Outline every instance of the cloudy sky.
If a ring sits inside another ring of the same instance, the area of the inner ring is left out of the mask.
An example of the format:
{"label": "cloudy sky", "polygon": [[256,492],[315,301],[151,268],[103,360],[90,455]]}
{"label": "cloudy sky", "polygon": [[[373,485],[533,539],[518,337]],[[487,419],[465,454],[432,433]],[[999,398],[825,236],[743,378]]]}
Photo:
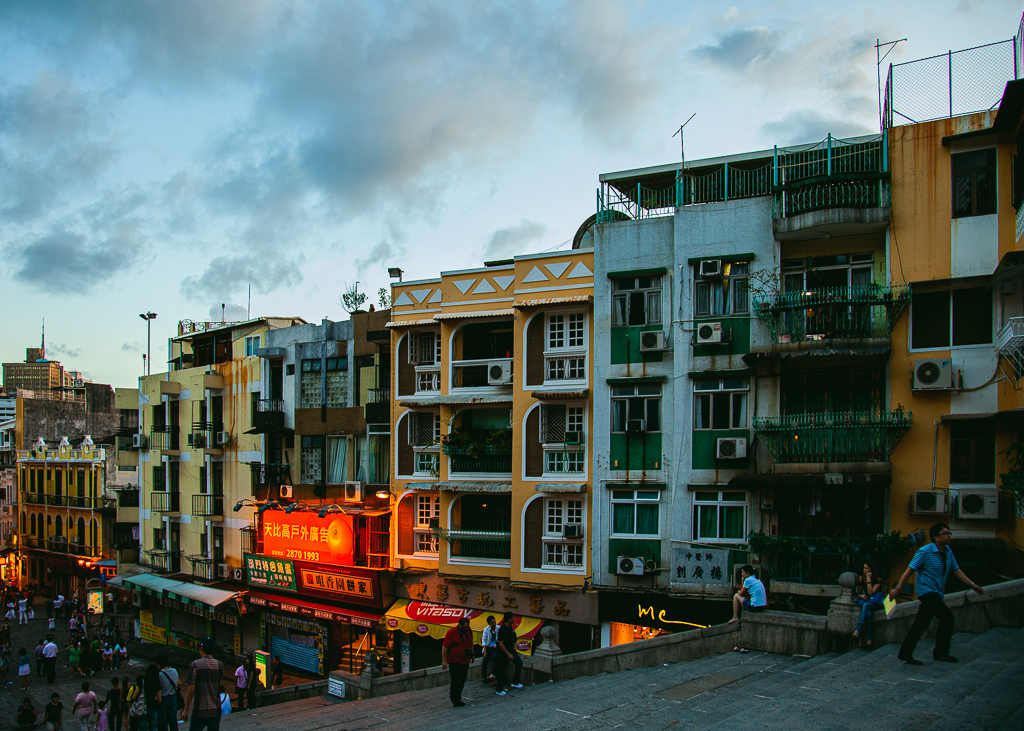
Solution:
{"label": "cloudy sky", "polygon": [[1011,37],[1020,21],[1020,3],[1010,0],[707,3],[650,0],[370,2],[167,0],[84,1],[2,0],[0,15],[0,360],[21,361],[46,318],[48,354],[100,381],[131,386],[141,370],[146,328],[137,313],[154,310],[154,361],[162,367],[168,338],[182,319],[197,320],[245,317],[249,287],[252,314],[344,319],[338,296],[354,281],[373,303],[390,266],[401,266],[411,280],[493,259],[565,246],[593,209],[599,173],[675,161],[680,152],[673,130],[695,111],[685,139],[690,159],[877,131],[875,40],[907,37],[890,59],[907,60]]}

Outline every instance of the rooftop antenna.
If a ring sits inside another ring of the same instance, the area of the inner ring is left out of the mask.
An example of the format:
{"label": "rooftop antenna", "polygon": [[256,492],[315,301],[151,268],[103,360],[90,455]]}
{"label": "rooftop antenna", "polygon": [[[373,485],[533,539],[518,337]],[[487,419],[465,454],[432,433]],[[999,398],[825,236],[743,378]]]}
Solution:
{"label": "rooftop antenna", "polygon": [[42,357],[45,358],[45,318],[42,318],[42,334],[41,343]]}
{"label": "rooftop antenna", "polygon": [[681,153],[681,160],[682,168],[685,169],[685,157],[684,134],[684,127],[692,120],[696,113],[693,113],[677,130],[672,136],[680,135]]}
{"label": "rooftop antenna", "polygon": [[[885,123],[882,118],[883,112],[881,95],[882,91],[880,75],[880,66],[881,64],[898,43],[907,41],[907,38],[886,42],[882,42],[876,38],[876,63],[877,85],[880,131]],[[880,54],[883,47],[888,47],[884,55]]]}
{"label": "rooftop antenna", "polygon": [[226,306],[223,302],[222,305],[222,318],[221,323],[224,324],[225,322],[225,310]]}

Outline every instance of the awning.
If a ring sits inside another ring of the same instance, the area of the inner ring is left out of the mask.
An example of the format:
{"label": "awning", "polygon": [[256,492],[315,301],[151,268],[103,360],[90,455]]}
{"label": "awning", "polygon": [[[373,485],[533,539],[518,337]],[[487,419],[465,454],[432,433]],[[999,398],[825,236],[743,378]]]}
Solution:
{"label": "awning", "polygon": [[[487,625],[487,617],[493,615],[499,622],[503,614],[502,610],[486,610],[468,609],[441,604],[405,599],[399,599],[384,615],[386,627],[391,630],[400,630],[409,634],[432,637],[439,640],[443,640],[448,631],[456,626],[461,617],[469,617],[475,644],[480,644],[483,630]],[[515,615],[513,624],[518,640],[517,649],[522,652],[529,652],[533,640],[543,625],[545,620]]]}
{"label": "awning", "polygon": [[460,396],[454,396],[450,395],[433,397],[425,400],[404,400],[399,402],[399,406],[406,408],[414,408],[422,406],[447,405],[467,405],[512,403],[513,399],[512,394],[503,394],[474,396],[470,395]]}
{"label": "awning", "polygon": [[407,485],[410,489],[429,490],[433,491],[442,490],[457,492],[480,493],[511,493],[513,484],[505,482],[481,482],[453,480],[451,481],[442,481],[415,483]]}
{"label": "awning", "polygon": [[574,303],[590,303],[593,299],[593,295],[575,295],[524,300],[514,303],[514,308],[524,308],[538,306],[545,306],[551,304]]}
{"label": "awning", "polygon": [[247,604],[299,615],[334,621],[348,621],[352,624],[365,627],[374,627],[379,622],[383,615],[378,612],[372,612],[331,605],[300,598],[249,590],[244,597]]}
{"label": "awning", "polygon": [[152,574],[140,574],[135,576],[125,578],[123,583],[140,592],[154,596],[163,596],[164,590],[172,586],[182,583],[177,581]]}
{"label": "awning", "polygon": [[165,589],[167,596],[187,604],[198,605],[213,609],[237,596],[237,592],[233,592],[202,585],[182,582],[175,582],[179,585]]}
{"label": "awning", "polygon": [[535,485],[535,492],[546,493],[581,493],[586,490],[587,484],[571,483],[539,483]]}
{"label": "awning", "polygon": [[580,389],[578,390],[533,391],[530,396],[535,399],[580,399],[587,398],[588,394],[588,389]]}
{"label": "awning", "polygon": [[495,309],[497,310],[476,311],[448,312],[434,316],[437,321],[488,317],[507,316],[511,316],[515,313],[513,309]]}
{"label": "awning", "polygon": [[437,320],[431,318],[427,319],[412,320],[400,321],[390,321],[384,325],[387,328],[392,328],[418,326],[436,324],[437,324]]}
{"label": "awning", "polygon": [[137,565],[128,569],[107,581],[107,585],[118,587],[122,586],[133,577],[144,574],[151,574],[151,570],[148,566]]}

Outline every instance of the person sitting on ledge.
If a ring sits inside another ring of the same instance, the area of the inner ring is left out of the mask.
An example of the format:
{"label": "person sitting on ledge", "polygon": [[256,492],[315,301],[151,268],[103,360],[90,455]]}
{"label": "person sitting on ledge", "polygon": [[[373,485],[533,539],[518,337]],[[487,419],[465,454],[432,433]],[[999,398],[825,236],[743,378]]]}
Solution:
{"label": "person sitting on ledge", "polygon": [[733,598],[733,605],[734,615],[730,623],[739,621],[741,611],[758,612],[764,611],[767,607],[766,591],[762,582],[758,579],[754,567],[748,564],[741,567],[741,575],[743,579],[743,585]]}
{"label": "person sitting on ledge", "polygon": [[862,575],[858,577],[856,588],[856,602],[861,608],[860,619],[852,636],[859,639],[862,629],[865,633],[867,646],[871,648],[873,640],[873,613],[883,608],[884,600],[884,593],[881,578],[877,571],[873,568],[872,562],[864,563]]}

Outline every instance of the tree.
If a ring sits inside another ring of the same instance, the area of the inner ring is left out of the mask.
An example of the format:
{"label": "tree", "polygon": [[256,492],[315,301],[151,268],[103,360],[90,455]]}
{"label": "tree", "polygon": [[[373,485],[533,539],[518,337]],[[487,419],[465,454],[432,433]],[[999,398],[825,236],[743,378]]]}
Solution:
{"label": "tree", "polygon": [[346,311],[351,314],[355,311],[360,309],[362,305],[367,299],[366,295],[358,292],[358,281],[351,285],[345,285],[346,289],[338,301]]}
{"label": "tree", "polygon": [[381,287],[378,292],[379,300],[379,305],[381,309],[390,309],[392,302],[391,296],[386,288]]}

